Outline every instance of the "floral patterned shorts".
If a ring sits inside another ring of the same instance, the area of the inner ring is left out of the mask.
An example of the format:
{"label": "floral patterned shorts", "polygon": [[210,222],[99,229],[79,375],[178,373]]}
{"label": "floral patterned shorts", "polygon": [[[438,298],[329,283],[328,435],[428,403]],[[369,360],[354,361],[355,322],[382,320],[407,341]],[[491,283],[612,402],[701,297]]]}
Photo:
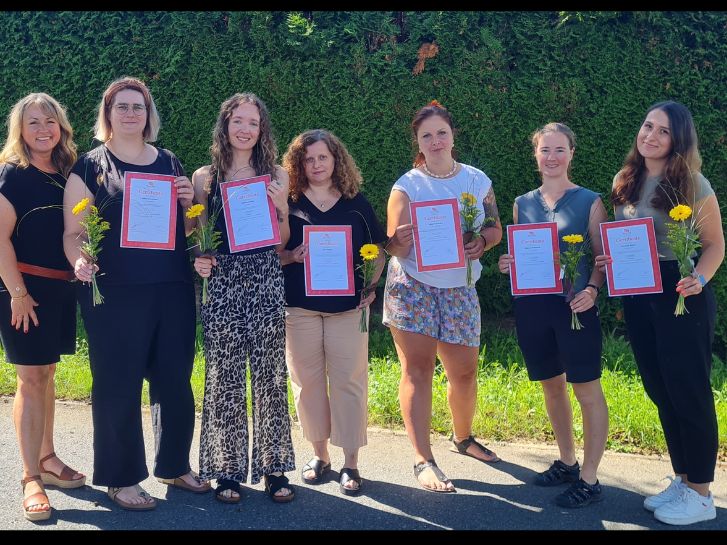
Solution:
{"label": "floral patterned shorts", "polygon": [[460,345],[479,347],[481,327],[480,308],[477,293],[475,287],[438,288],[423,283],[406,274],[397,260],[391,259],[389,263],[383,303],[383,324],[401,330],[430,336],[442,342]]}

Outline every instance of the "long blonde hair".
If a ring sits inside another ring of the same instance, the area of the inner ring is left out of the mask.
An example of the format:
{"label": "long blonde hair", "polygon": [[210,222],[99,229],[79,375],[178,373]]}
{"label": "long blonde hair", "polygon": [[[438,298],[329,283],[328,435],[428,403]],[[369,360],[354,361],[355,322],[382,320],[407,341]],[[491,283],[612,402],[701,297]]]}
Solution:
{"label": "long blonde hair", "polygon": [[60,140],[51,153],[51,160],[55,168],[64,176],[68,175],[77,158],[77,147],[73,139],[73,131],[63,106],[51,96],[45,93],[31,93],[18,101],[11,110],[7,119],[8,132],[6,142],[0,154],[0,163],[10,163],[15,164],[22,168],[26,168],[30,165],[31,153],[22,137],[23,119],[25,113],[32,105],[37,105],[45,115],[53,118],[59,123],[60,131]]}

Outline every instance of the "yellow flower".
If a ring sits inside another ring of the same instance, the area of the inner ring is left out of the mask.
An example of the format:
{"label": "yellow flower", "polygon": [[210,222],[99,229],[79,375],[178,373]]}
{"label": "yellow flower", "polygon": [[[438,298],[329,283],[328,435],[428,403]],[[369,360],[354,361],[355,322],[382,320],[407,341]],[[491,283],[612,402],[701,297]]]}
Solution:
{"label": "yellow flower", "polygon": [[202,211],[206,208],[201,204],[195,204],[188,209],[186,213],[186,217],[190,219],[195,218],[201,215]]}
{"label": "yellow flower", "polygon": [[72,212],[75,215],[77,215],[84,210],[85,210],[88,205],[90,201],[89,197],[85,198],[80,201],[73,207]]}
{"label": "yellow flower", "polygon": [[673,220],[677,221],[681,221],[685,220],[691,216],[692,210],[689,206],[685,205],[677,205],[669,211],[669,215]]}
{"label": "yellow flower", "polygon": [[562,237],[563,241],[564,241],[571,244],[582,243],[584,239],[582,235],[578,234],[574,234],[570,235],[567,235]]}
{"label": "yellow flower", "polygon": [[361,257],[365,260],[372,260],[377,258],[379,254],[379,250],[377,245],[373,244],[365,244],[360,248],[360,253]]}
{"label": "yellow flower", "polygon": [[469,206],[474,206],[476,203],[476,197],[472,194],[467,192],[463,192],[461,195],[460,199],[462,203],[463,204]]}

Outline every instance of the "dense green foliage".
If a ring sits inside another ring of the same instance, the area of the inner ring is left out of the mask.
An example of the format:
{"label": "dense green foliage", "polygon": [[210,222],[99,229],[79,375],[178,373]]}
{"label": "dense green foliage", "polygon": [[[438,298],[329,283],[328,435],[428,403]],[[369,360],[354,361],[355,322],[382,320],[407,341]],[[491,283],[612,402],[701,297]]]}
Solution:
{"label": "dense green foliage", "polygon": [[[47,91],[67,106],[82,151],[89,149],[96,108],[104,87],[114,78],[131,74],[149,82],[163,122],[159,143],[177,153],[189,173],[207,162],[211,132],[220,103],[234,92],[248,90],[259,94],[269,106],[281,154],[293,136],[306,129],[324,126],[339,135],[357,160],[366,181],[365,190],[383,221],[386,201],[392,183],[409,167],[413,155],[409,124],[415,110],[435,97],[452,111],[459,130],[455,144],[461,161],[481,168],[493,179],[504,223],[510,221],[513,198],[537,185],[537,178],[528,137],[538,127],[555,119],[571,125],[578,138],[572,180],[609,196],[611,182],[631,144],[647,107],[658,100],[675,99],[689,106],[696,120],[706,174],[719,195],[726,186],[727,156],[724,92],[727,79],[727,14],[721,12],[380,12],[0,12],[0,43],[3,84],[0,88],[0,111],[7,111],[16,100],[32,91]],[[487,254],[483,276],[478,285],[485,315],[501,315],[510,312],[509,283],[494,267],[503,246]],[[605,328],[618,329],[617,301],[602,301]],[[434,42],[439,50],[415,76],[420,46]],[[727,339],[727,317],[720,314],[716,335],[722,355]],[[724,266],[713,282],[720,302],[727,302]]]}

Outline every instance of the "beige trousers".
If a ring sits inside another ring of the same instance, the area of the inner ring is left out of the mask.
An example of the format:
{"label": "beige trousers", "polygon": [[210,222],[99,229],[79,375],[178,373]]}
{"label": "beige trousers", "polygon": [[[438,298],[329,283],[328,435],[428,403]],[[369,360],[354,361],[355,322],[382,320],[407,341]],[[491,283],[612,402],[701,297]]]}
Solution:
{"label": "beige trousers", "polygon": [[356,449],[367,444],[368,333],[359,332],[360,310],[356,309],[339,313],[326,313],[294,307],[286,307],[286,361],[290,374],[297,414],[302,426],[304,436],[310,443],[330,439],[331,444],[346,449]]}

